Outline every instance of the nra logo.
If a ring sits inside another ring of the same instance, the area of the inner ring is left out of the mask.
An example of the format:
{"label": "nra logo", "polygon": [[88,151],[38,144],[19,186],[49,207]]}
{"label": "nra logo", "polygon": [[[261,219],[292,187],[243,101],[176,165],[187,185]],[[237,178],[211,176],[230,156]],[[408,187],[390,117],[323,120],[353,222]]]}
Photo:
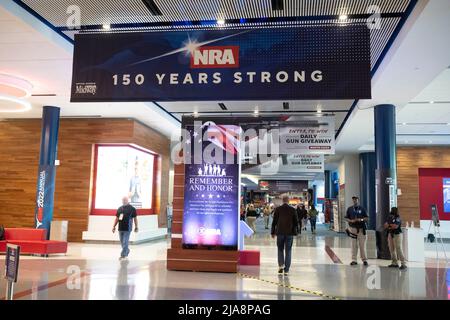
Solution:
{"label": "nra logo", "polygon": [[194,50],[191,56],[191,62],[190,64],[191,68],[239,68],[239,46],[203,46],[205,47],[200,47]]}

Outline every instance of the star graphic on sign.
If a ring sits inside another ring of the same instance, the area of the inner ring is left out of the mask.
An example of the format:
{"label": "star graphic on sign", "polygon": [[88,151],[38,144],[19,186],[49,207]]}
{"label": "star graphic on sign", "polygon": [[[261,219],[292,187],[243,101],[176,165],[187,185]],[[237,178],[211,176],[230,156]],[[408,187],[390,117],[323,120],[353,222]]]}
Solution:
{"label": "star graphic on sign", "polygon": [[200,139],[199,138],[198,143],[201,143],[202,141],[202,139]]}
{"label": "star graphic on sign", "polygon": [[217,198],[220,198],[220,195],[217,195]]}
{"label": "star graphic on sign", "polygon": [[201,197],[204,198],[204,197],[203,193]]}
{"label": "star graphic on sign", "polygon": [[192,142],[188,139],[186,142],[186,144],[190,144]]}
{"label": "star graphic on sign", "polygon": [[193,134],[194,137],[197,137],[198,135],[199,134],[195,131]]}
{"label": "star graphic on sign", "polygon": [[212,194],[209,194],[209,197],[210,199],[214,197],[213,196]]}

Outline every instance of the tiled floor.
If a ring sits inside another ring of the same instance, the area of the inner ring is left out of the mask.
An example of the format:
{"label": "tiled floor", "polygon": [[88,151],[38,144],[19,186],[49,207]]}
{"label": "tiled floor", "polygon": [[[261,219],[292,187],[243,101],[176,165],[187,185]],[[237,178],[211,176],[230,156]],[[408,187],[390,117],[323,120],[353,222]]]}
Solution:
{"label": "tiled floor", "polygon": [[[166,271],[165,260],[168,241],[162,241],[132,246],[129,261],[121,262],[116,259],[120,251],[118,245],[102,244],[70,244],[68,254],[47,259],[35,257],[22,257],[20,270],[19,281],[15,288],[15,299],[214,299],[418,299],[449,299],[450,276],[443,258],[436,260],[434,244],[426,245],[426,263],[410,263],[407,272],[385,268],[389,261],[379,260],[370,260],[371,267],[367,268],[360,265],[350,268],[350,239],[320,227],[316,236],[308,232],[297,237],[295,241],[291,271],[289,277],[279,277],[276,272],[277,267],[275,243],[259,221],[257,234],[246,242],[246,248],[261,250],[261,267],[241,267],[239,274],[227,274]],[[0,280],[0,299],[5,293],[5,282]],[[0,256],[0,273],[4,272],[4,256]],[[450,246],[446,244],[447,252],[450,252]],[[330,258],[333,252],[336,259]]]}

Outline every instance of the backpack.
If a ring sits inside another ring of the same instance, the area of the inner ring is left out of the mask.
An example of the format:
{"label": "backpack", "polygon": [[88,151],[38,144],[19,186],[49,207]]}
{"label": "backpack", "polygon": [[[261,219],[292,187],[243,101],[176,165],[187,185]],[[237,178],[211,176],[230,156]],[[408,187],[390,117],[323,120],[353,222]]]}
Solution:
{"label": "backpack", "polygon": [[0,241],[5,240],[5,236],[4,233],[5,235],[5,230],[2,224],[0,227]]}

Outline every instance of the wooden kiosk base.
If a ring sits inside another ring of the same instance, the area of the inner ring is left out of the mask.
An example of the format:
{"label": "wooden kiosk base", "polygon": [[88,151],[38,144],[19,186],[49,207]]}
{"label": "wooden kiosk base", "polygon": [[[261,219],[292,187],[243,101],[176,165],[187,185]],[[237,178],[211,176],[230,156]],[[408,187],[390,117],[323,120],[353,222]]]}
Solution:
{"label": "wooden kiosk base", "polygon": [[215,272],[236,273],[238,270],[238,263],[239,251],[207,250],[188,249],[176,248],[173,249],[168,249],[167,254],[167,270],[208,272]]}
{"label": "wooden kiosk base", "polygon": [[218,272],[237,273],[238,269],[239,251],[219,250],[183,249],[181,240],[182,236],[183,208],[184,204],[184,165],[174,165],[174,183],[173,218],[172,226],[171,247],[167,252],[167,270],[190,271]]}

